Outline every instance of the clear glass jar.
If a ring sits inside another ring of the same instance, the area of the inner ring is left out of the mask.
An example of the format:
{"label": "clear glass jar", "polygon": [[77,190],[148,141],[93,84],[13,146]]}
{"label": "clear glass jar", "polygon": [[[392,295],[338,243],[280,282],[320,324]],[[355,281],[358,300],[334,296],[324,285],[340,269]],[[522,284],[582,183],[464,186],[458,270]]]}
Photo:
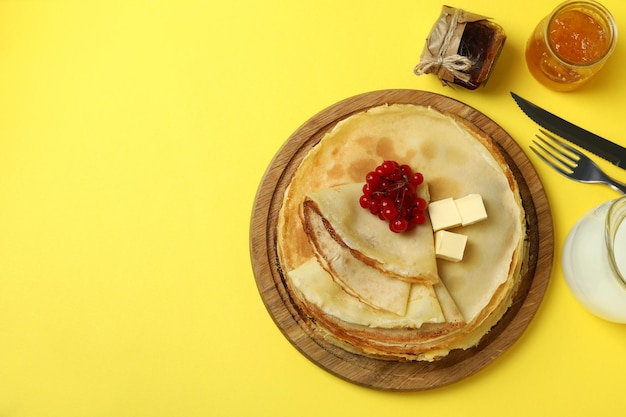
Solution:
{"label": "clear glass jar", "polygon": [[563,251],[562,264],[565,277],[568,286],[578,301],[591,312],[599,317],[613,322],[626,323],[626,196],[618,199],[602,204],[586,213],[574,226],[567,236]]}
{"label": "clear glass jar", "polygon": [[542,84],[555,91],[570,91],[586,83],[601,69],[615,48],[617,40],[617,25],[611,13],[602,5],[595,1],[584,1],[570,0],[562,3],[550,14],[541,20],[528,40],[525,53],[527,66],[532,75]]}

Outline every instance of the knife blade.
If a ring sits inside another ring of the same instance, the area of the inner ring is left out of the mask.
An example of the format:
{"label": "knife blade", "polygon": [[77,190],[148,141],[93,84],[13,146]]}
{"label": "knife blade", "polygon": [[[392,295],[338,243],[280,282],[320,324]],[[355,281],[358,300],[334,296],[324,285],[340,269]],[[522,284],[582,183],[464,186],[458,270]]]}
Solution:
{"label": "knife blade", "polygon": [[575,125],[555,115],[524,99],[515,93],[511,92],[513,98],[524,113],[535,122],[544,128],[600,157],[621,168],[626,170],[626,148],[601,137],[589,131]]}

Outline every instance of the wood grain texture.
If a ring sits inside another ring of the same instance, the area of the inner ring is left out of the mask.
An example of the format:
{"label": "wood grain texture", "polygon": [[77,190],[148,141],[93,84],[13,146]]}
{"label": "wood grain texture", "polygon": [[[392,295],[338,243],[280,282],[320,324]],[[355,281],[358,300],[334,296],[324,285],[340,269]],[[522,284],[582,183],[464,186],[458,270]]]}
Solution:
{"label": "wood grain texture", "polygon": [[[382,90],[351,97],[327,108],[311,118],[292,134],[274,157],[263,177],[256,195],[250,225],[250,256],[257,286],[265,306],[278,327],[289,341],[304,355],[323,369],[350,382],[375,389],[397,391],[413,391],[429,389],[451,384],[478,372],[501,355],[522,335],[538,309],[548,285],[553,261],[553,239],[552,220],[548,202],[537,174],[527,157],[514,140],[498,125],[482,113],[456,100],[434,93],[412,90]],[[311,332],[307,317],[301,312],[287,290],[276,252],[276,223],[284,192],[301,160],[337,122],[353,114],[379,105],[396,103],[415,104],[427,106],[462,117],[489,135],[498,145],[512,169],[519,183],[528,226],[529,257],[527,270],[511,307],[495,327],[473,349],[452,351],[447,357],[433,363],[376,360],[347,352],[319,339]]]}

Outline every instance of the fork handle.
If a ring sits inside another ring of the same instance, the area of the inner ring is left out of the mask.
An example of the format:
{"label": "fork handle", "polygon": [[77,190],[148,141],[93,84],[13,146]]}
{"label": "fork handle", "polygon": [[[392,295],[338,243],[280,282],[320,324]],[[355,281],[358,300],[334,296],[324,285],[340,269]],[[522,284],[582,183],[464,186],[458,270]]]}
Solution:
{"label": "fork handle", "polygon": [[620,182],[606,175],[606,179],[605,183],[617,191],[621,192],[622,194],[626,194],[626,184]]}

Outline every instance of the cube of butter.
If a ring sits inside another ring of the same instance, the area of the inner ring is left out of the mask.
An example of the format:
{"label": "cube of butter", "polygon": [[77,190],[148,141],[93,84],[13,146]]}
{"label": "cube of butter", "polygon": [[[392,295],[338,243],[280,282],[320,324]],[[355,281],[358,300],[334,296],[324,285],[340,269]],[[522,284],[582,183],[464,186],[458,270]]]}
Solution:
{"label": "cube of butter", "polygon": [[462,221],[453,198],[447,198],[429,203],[428,210],[433,230],[436,232],[440,230],[452,228],[461,225]]}
{"label": "cube of butter", "polygon": [[435,254],[437,258],[455,262],[460,262],[463,258],[467,241],[467,237],[468,236],[443,230],[437,231],[434,236],[435,246]]}
{"label": "cube of butter", "polygon": [[482,198],[479,194],[470,194],[466,196],[455,200],[454,201],[460,217],[462,226],[465,226],[473,224],[483,220],[487,218],[487,214],[485,208]]}

